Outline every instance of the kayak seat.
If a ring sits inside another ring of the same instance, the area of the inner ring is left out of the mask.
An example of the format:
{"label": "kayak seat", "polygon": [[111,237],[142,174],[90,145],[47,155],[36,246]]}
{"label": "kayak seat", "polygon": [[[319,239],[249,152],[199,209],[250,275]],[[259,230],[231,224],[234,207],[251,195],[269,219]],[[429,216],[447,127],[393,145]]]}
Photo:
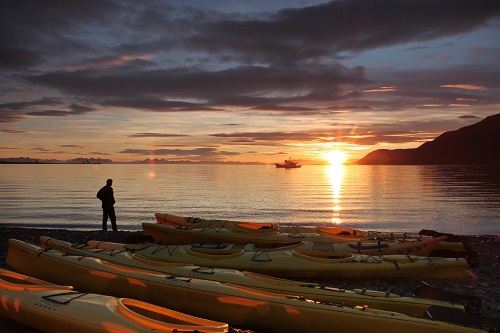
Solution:
{"label": "kayak seat", "polygon": [[188,217],[186,220],[186,222],[195,223],[199,223],[203,221],[203,219],[196,217]]}
{"label": "kayak seat", "polygon": [[389,247],[389,244],[385,243],[365,243],[355,242],[351,242],[347,244],[350,248],[358,250],[367,250],[380,249]]}
{"label": "kayak seat", "polygon": [[298,246],[303,244],[303,242],[301,241],[294,241],[296,242],[276,243],[261,243],[263,244],[258,243],[254,244],[254,248],[261,251],[271,250],[275,250],[286,249],[292,247]]}

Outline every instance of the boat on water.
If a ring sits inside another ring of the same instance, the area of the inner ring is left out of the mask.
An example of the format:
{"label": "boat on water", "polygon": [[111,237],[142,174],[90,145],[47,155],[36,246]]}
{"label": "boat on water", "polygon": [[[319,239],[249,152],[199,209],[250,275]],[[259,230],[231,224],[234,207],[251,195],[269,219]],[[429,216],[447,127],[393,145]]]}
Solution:
{"label": "boat on water", "polygon": [[298,162],[293,161],[290,156],[290,158],[286,160],[285,159],[283,163],[275,163],[276,168],[288,168],[286,169],[293,168],[299,168],[303,165],[298,164]]}
{"label": "boat on water", "polygon": [[[465,313],[459,310],[444,321],[434,316],[430,319],[433,313],[441,313],[430,307],[426,312],[428,318],[417,318],[396,312],[392,312],[361,306],[351,307],[305,299],[301,297],[287,296],[244,287],[201,279],[181,277],[118,265],[100,259],[83,256],[72,256],[53,249],[46,249],[18,240],[10,239],[7,259],[7,263],[16,270],[24,274],[55,283],[70,283],[80,291],[110,295],[116,297],[127,297],[151,303],[195,316],[227,323],[233,327],[269,332],[330,333],[336,331],[342,332],[365,333],[368,327],[373,332],[396,333],[404,331],[436,333],[461,333],[486,332],[480,328],[453,323],[451,318],[458,318]],[[447,314],[456,310],[447,308]]]}
{"label": "boat on water", "polygon": [[57,285],[22,274],[0,268],[0,316],[40,330],[44,332],[74,332],[103,333],[116,332],[139,333],[168,332],[204,332],[219,333],[228,332],[229,328],[227,324],[199,318],[144,302],[128,298],[120,298],[84,292],[76,291],[70,286]]}
{"label": "boat on water", "polygon": [[229,269],[210,268],[179,263],[172,263],[144,258],[130,251],[123,251],[123,244],[103,242],[91,242],[94,246],[82,244],[74,244],[50,237],[43,236],[39,238],[42,248],[53,248],[68,254],[94,257],[121,265],[181,276],[206,279],[223,283],[229,283],[274,293],[299,296],[322,301],[353,306],[361,304],[382,310],[399,312],[414,316],[422,317],[429,306],[436,306],[449,307],[465,311],[464,306],[456,304],[423,298],[405,297],[392,293],[373,290],[367,290],[363,288],[349,290],[324,286],[316,283],[297,281],[277,278],[260,274]]}
{"label": "boat on water", "polygon": [[[130,251],[142,257],[173,263],[189,263],[199,266],[219,268],[226,268],[252,272],[281,278],[294,279],[384,279],[407,278],[464,278],[468,266],[466,259],[460,258],[448,258],[407,255],[375,255],[357,254],[342,252],[327,252],[291,250],[261,251],[246,251],[240,248],[228,249],[207,244],[193,245],[122,244],[121,248]],[[97,247],[99,242],[89,241],[89,245]]]}

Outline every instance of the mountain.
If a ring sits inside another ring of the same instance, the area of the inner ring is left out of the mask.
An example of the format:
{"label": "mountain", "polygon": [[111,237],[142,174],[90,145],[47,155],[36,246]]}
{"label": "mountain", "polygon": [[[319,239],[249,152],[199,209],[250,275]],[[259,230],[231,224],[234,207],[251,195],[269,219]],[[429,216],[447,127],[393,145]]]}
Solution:
{"label": "mountain", "polygon": [[432,141],[426,142],[417,148],[411,149],[397,149],[393,150],[383,149],[375,150],[356,162],[354,164],[367,165],[500,165],[500,114],[490,116],[475,124],[461,128],[457,130],[444,133]]}

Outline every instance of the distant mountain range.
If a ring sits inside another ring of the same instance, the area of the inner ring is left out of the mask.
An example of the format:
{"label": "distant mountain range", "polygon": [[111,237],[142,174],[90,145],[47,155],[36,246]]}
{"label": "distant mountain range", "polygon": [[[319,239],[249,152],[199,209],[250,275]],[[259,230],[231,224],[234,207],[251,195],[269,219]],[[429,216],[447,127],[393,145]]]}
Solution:
{"label": "distant mountain range", "polygon": [[500,165],[500,114],[490,116],[475,124],[458,129],[454,131],[445,132],[432,141],[426,142],[417,148],[411,149],[397,149],[393,150],[383,149],[375,150],[356,162],[354,164],[367,165]]}
{"label": "distant mountain range", "polygon": [[26,157],[20,157],[18,158],[0,158],[0,164],[219,164],[232,165],[230,164],[239,165],[263,165],[265,164],[260,162],[218,161],[202,161],[176,160],[172,161],[164,159],[147,159],[128,162],[114,162],[110,159],[94,158],[78,158],[67,160],[45,159],[37,159]]}
{"label": "distant mountain range", "polygon": [[67,160],[45,159],[37,159],[26,157],[20,157],[18,158],[0,158],[0,164],[49,164],[105,164],[114,163],[110,159],[92,158],[78,158]]}

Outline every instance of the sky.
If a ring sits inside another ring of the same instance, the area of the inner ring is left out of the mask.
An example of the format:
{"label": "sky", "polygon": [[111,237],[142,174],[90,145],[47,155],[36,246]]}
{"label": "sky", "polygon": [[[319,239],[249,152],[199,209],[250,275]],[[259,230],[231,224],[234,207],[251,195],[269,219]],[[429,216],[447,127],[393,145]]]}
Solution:
{"label": "sky", "polygon": [[67,160],[81,157],[109,159],[115,162],[142,161],[149,158],[178,161],[275,163],[291,157],[305,164],[326,163],[330,152],[341,151],[351,160],[356,160],[377,149],[415,148],[445,132],[476,123],[488,116],[500,113],[500,0],[211,0],[122,0],[7,0],[0,3],[0,158],[29,158]]}

